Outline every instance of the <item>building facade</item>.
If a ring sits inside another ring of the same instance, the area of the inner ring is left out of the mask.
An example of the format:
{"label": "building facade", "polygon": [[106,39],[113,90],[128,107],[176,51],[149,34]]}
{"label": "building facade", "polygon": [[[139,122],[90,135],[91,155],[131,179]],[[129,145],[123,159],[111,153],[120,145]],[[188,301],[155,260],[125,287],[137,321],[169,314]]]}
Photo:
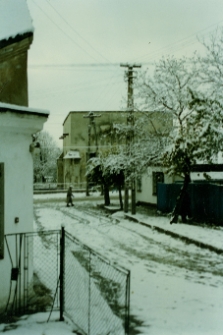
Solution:
{"label": "building facade", "polygon": [[[120,138],[114,130],[114,124],[127,124],[127,119],[129,116],[129,112],[125,111],[96,111],[92,112],[86,111],[72,111],[67,116],[63,124],[63,135],[60,137],[63,142],[63,152],[58,160],[58,185],[63,185],[66,189],[71,183],[75,189],[76,188],[86,189],[86,164],[88,159],[95,156],[100,153],[115,152],[117,145],[126,144],[126,138]],[[158,112],[145,112],[146,126],[149,132],[155,131],[159,131],[162,129],[169,129],[172,125],[172,121],[165,118]],[[134,112],[134,119],[141,117],[143,113]]]}
{"label": "building facade", "polygon": [[[33,231],[33,153],[34,146],[33,141],[33,135],[41,130],[48,117],[48,111],[31,108],[28,107],[27,65],[28,50],[33,38],[33,31],[32,22],[27,5],[26,0],[16,0],[16,7],[14,0],[1,0],[0,3],[0,271],[1,275],[0,292],[0,314],[4,311],[9,301],[10,294],[17,295],[16,284],[19,279],[23,286],[24,280],[24,264],[20,260],[24,259],[23,251],[22,239],[20,239],[20,247],[13,238],[6,239],[10,236],[21,236],[22,233]],[[30,271],[29,278],[26,278],[28,281],[32,279],[32,271]]]}
{"label": "building facade", "polygon": [[63,152],[58,161],[58,184],[63,184],[66,188],[70,183],[76,188],[80,188],[84,189],[86,186],[86,163],[89,157],[94,157],[99,152],[104,152],[109,151],[114,148],[117,141],[116,137],[113,131],[113,123],[122,123],[126,122],[126,113],[118,111],[97,111],[93,112],[85,111],[72,111],[67,116],[63,124],[63,134],[61,138],[63,141]]}

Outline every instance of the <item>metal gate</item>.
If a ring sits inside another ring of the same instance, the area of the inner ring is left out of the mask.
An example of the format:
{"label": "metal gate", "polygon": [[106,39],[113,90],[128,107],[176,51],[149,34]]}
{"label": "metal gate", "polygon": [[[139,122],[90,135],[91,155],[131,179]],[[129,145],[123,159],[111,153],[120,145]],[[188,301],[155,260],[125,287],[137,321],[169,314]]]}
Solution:
{"label": "metal gate", "polygon": [[8,269],[7,277],[9,282],[9,290],[8,299],[5,308],[5,313],[12,315],[24,314],[28,312],[47,311],[52,305],[54,301],[54,308],[59,308],[58,293],[54,299],[58,284],[59,274],[60,238],[60,233],[59,229],[54,231],[48,231],[5,235],[5,247],[7,251],[11,266]]}
{"label": "metal gate", "polygon": [[52,309],[60,311],[60,320],[67,316],[82,333],[88,335],[105,335],[109,334],[120,335],[128,334],[129,322],[129,312],[130,272],[113,264],[69,234],[63,230],[46,231],[31,233],[5,235],[5,245],[11,265],[7,274],[9,281],[9,289],[8,300],[5,307],[5,314],[16,315],[32,312],[46,311]]}

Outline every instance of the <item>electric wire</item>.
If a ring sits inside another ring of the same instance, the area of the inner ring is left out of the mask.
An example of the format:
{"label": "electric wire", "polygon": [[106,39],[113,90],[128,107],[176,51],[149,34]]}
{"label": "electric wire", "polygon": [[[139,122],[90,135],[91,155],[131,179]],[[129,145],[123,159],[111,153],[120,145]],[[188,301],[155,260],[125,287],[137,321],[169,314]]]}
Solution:
{"label": "electric wire", "polygon": [[46,0],[47,2],[59,16],[76,34],[86,43],[96,52],[104,59],[110,63],[111,63],[109,59],[105,57],[90,44],[77,30],[72,27],[69,23],[56,9],[48,0]]}
{"label": "electric wire", "polygon": [[[4,312],[3,311],[0,315],[2,316],[6,314],[7,312],[10,300],[12,291],[12,280],[10,280],[10,284],[9,293],[6,305]],[[8,252],[11,263],[11,268],[13,268],[13,263],[10,250],[9,247],[6,235],[5,234],[5,239]]]}
{"label": "electric wire", "polygon": [[5,239],[7,247],[7,248],[9,255],[12,267],[13,267],[13,263],[12,258],[9,247],[6,235],[5,234]]}
{"label": "electric wire", "polygon": [[54,25],[68,38],[78,47],[87,54],[93,59],[97,62],[98,60],[89,53],[82,47],[71,37],[61,28],[58,26],[56,22],[52,20],[48,14],[34,1],[36,0],[32,0],[35,5],[41,10]]}
{"label": "electric wire", "polygon": [[[18,267],[18,276],[16,280],[16,285],[14,293],[14,296],[11,308],[11,313],[13,310],[13,308],[17,297],[18,283],[18,279],[21,266],[21,255],[22,251],[21,253],[22,249],[22,239],[20,239],[19,257],[17,265]],[[16,245],[17,243],[17,234],[16,236]],[[17,250],[17,247],[16,248]]]}
{"label": "electric wire", "polygon": [[[132,61],[136,61],[145,57],[151,56],[155,56],[154,57],[158,54],[159,54],[164,50],[169,49],[175,47],[175,48],[179,48],[179,47],[176,45],[185,41],[184,47],[186,45],[195,44],[196,42],[195,40],[194,42],[188,41],[187,43],[187,40],[190,40],[195,38],[199,34],[206,30],[210,29],[210,27],[215,27],[215,30],[219,25],[219,24],[223,22],[223,20],[221,20],[216,23],[209,26],[200,30],[195,33],[188,36],[177,41],[173,43],[168,44],[165,46],[158,48],[158,49],[133,59]],[[213,28],[212,30],[204,34],[201,34],[204,36],[213,32]],[[182,45],[180,48],[180,50],[182,49]],[[146,64],[148,63],[143,63]]]}
{"label": "electric wire", "polygon": [[[61,88],[56,89],[52,88],[46,92],[45,91],[44,89],[35,90],[34,94],[29,96],[33,99],[38,99],[38,95],[40,99],[44,99],[50,96],[61,93],[64,97],[64,93],[72,93],[72,94],[78,91],[85,90],[90,90],[90,89],[99,87],[104,86],[102,87],[107,87],[107,83],[109,80],[109,82],[114,78],[120,79],[121,75],[119,74],[112,74],[114,75],[107,77],[109,78],[104,78],[101,80],[95,81],[91,83],[84,81],[80,82],[78,85],[74,84],[73,85],[61,86]],[[45,94],[42,93],[44,92]]]}

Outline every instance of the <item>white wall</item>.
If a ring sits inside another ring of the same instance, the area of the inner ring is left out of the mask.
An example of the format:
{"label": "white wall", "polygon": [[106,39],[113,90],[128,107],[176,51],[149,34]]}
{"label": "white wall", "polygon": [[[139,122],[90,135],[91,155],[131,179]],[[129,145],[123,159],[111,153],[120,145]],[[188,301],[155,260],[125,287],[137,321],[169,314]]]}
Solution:
{"label": "white wall", "polygon": [[[33,231],[33,163],[32,154],[30,151],[30,145],[32,142],[32,134],[41,130],[46,119],[47,115],[43,117],[37,115],[33,115],[9,112],[0,112],[0,162],[4,164],[4,174],[5,178],[4,183],[5,188],[4,223],[5,234],[15,234]],[[0,292],[0,310],[5,307],[9,292],[11,271],[11,267],[17,267],[19,254],[20,245],[18,243],[16,251],[16,245],[14,237],[8,238],[11,257],[10,259],[6,243],[4,247],[4,259],[0,259],[0,271],[1,275]],[[19,223],[15,223],[15,218],[19,219]],[[16,282],[13,282],[12,288]],[[11,264],[11,258],[13,263]]]}
{"label": "white wall", "polygon": [[[157,196],[155,195],[153,195],[153,183],[152,172],[162,172],[162,169],[159,167],[149,167],[146,172],[142,175],[141,181],[142,185],[141,188],[141,192],[136,191],[136,202],[140,202],[150,204],[157,204]],[[171,183],[173,182],[172,178],[164,174],[164,182],[167,183]]]}

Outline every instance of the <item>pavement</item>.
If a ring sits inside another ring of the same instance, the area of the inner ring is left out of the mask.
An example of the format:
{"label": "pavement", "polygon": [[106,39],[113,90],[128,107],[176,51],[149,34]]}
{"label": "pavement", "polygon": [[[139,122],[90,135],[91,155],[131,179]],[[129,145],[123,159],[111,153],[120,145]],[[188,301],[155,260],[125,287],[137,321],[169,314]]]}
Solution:
{"label": "pavement", "polygon": [[[140,224],[149,228],[168,235],[174,238],[180,239],[187,244],[193,244],[201,248],[207,249],[218,254],[223,254],[223,227],[214,225],[198,223],[191,221],[188,223],[184,223],[170,224],[170,217],[167,215],[163,215],[157,212],[155,206],[147,207],[141,206],[136,208],[136,214],[124,213],[125,218],[139,223]],[[114,207],[110,210],[114,212]]]}

